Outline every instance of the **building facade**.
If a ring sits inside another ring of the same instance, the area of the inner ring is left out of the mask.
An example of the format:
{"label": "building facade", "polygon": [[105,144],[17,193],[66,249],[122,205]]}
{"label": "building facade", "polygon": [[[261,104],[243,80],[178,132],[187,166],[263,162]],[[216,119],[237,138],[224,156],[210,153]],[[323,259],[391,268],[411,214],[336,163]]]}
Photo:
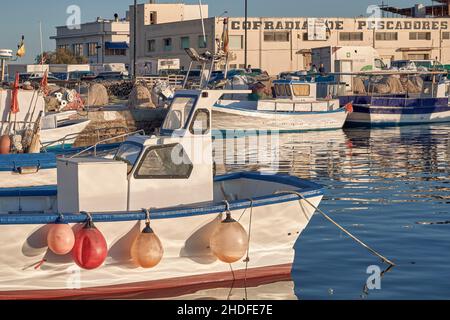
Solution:
{"label": "building facade", "polygon": [[81,25],[79,29],[70,29],[66,26],[57,27],[57,35],[50,38],[56,40],[56,49],[62,48],[67,49],[77,55],[86,57],[90,64],[119,63],[130,64],[130,51],[129,47],[130,39],[130,22],[126,19],[117,19],[110,20],[99,18],[94,22],[86,23]]}
{"label": "building facade", "polygon": [[[170,58],[174,52],[178,45],[175,41],[182,38],[186,30],[173,30],[172,26],[180,23],[185,27],[194,26],[196,32],[202,34],[201,17],[208,17],[208,5],[189,5],[181,3],[172,3],[168,4],[160,3],[155,3],[151,0],[145,4],[138,4],[137,9],[136,40],[137,63],[145,63],[146,58]],[[130,47],[131,61],[131,65],[133,65],[134,51],[134,6],[130,6],[129,12],[131,43]],[[207,32],[214,32],[210,22]],[[180,32],[179,37],[175,37],[175,32]],[[151,35],[155,31],[155,36]]]}
{"label": "building facade", "polygon": [[[450,18],[415,18],[411,17],[399,18],[324,18],[324,34],[320,37],[312,37],[311,18],[300,17],[294,18],[264,17],[266,18],[249,18],[246,26],[244,18],[229,18],[230,50],[232,51],[230,68],[244,68],[245,29],[248,33],[248,63],[254,68],[261,68],[273,75],[287,71],[308,70],[312,60],[312,48],[329,46],[372,46],[388,66],[392,60],[415,59],[435,59],[444,64],[450,64]],[[203,40],[201,20],[181,21],[151,25],[141,25],[139,30],[137,46],[138,59],[165,57],[166,58],[180,58],[182,66],[187,69],[190,61],[183,50],[187,47],[192,47],[201,52],[208,50],[214,53],[217,49],[215,39],[222,38],[224,17],[205,18],[206,44]]]}

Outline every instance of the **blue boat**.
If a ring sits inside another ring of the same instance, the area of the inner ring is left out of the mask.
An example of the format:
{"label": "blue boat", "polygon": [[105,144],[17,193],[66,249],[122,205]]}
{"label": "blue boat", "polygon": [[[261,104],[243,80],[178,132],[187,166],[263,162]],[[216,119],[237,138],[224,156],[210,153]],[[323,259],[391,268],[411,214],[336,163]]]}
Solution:
{"label": "blue boat", "polygon": [[[353,94],[339,97],[341,106],[353,103],[353,111],[347,119],[347,125],[354,126],[385,126],[408,125],[425,124],[446,122],[450,122],[449,87],[450,83],[445,74],[439,73],[425,73],[415,74],[398,72],[396,73],[386,73],[380,74],[374,74],[369,76],[368,85],[368,92],[357,94]],[[407,84],[405,89],[401,88],[404,93],[389,87],[393,83],[379,81],[379,77],[391,77],[393,76]],[[419,81],[418,85],[414,87],[410,79],[424,79]],[[371,81],[374,77],[378,78],[377,83],[372,83]],[[408,92],[409,85],[413,91]]]}

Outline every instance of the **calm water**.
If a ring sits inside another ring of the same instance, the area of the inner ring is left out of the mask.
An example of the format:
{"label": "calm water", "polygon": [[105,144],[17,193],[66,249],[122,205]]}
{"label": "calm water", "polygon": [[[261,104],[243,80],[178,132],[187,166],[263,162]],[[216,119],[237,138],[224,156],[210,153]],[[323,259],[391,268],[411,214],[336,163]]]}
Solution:
{"label": "calm water", "polygon": [[[443,223],[450,220],[450,186],[449,182],[450,144],[450,125],[433,125],[375,129],[353,129],[314,133],[283,135],[268,148],[247,143],[245,138],[227,140],[229,151],[232,147],[245,153],[245,163],[236,164],[236,159],[233,155],[218,152],[216,160],[229,160],[219,171],[227,172],[246,170],[279,171],[315,181],[324,185],[326,192],[321,208],[343,226],[398,265],[383,276],[380,290],[372,290],[364,295],[364,287],[369,276],[366,269],[374,264],[384,270],[386,265],[358,245],[321,216],[317,214],[296,245],[297,254],[294,268],[292,285],[287,284],[273,285],[269,291],[273,297],[297,297],[301,299],[450,299],[450,224]],[[261,154],[273,155],[279,150],[272,166],[256,163]],[[267,298],[267,288],[253,288],[253,298]],[[212,290],[212,298],[225,298],[221,294],[215,297]],[[215,148],[222,150],[222,145]]]}

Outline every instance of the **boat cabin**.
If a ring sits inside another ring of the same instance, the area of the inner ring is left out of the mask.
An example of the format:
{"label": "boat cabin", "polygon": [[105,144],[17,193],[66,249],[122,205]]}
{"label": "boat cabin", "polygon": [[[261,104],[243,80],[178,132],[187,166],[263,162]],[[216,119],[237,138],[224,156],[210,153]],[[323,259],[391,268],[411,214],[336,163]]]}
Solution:
{"label": "boat cabin", "polygon": [[259,100],[257,103],[257,111],[263,111],[290,112],[325,112],[339,110],[339,101],[336,99],[317,99],[317,83],[297,80],[288,79],[286,80],[278,80],[273,82],[275,97],[274,99],[264,100]]}
{"label": "boat cabin", "polygon": [[297,80],[291,80],[278,80],[273,82],[274,91],[276,99],[283,99],[301,102],[310,102],[318,100],[316,94],[317,92],[317,84],[314,82],[309,82]]}
{"label": "boat cabin", "polygon": [[[58,211],[62,213],[87,211],[91,212],[134,211],[151,206],[155,208],[171,207],[186,204],[211,202],[213,198],[213,169],[211,123],[211,108],[226,91],[220,90],[184,90],[177,93],[172,102],[159,136],[133,136],[123,143],[113,160],[89,158],[64,159],[58,160]],[[92,182],[95,175],[95,183]]]}

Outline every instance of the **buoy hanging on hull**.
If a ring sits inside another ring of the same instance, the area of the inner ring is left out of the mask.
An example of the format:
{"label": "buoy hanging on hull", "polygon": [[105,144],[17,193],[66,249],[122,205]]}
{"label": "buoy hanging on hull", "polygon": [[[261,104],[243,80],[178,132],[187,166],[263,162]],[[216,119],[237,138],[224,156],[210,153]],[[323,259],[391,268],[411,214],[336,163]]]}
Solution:
{"label": "buoy hanging on hull", "polygon": [[9,136],[8,135],[4,135],[0,137],[0,154],[4,155],[9,154],[10,154],[11,146],[11,140]]}
{"label": "buoy hanging on hull", "polygon": [[142,232],[138,235],[133,244],[131,250],[131,256],[133,261],[136,265],[147,269],[156,267],[160,263],[162,259],[164,254],[164,250],[161,242],[150,226],[150,222],[147,222],[146,226]]}
{"label": "buoy hanging on hull", "polygon": [[75,244],[72,253],[72,257],[77,265],[84,269],[90,270],[98,268],[105,262],[108,252],[107,244],[105,239],[101,232],[97,229],[90,219],[86,224],[84,228],[77,232],[75,239]]}
{"label": "buoy hanging on hull", "polygon": [[51,251],[57,255],[65,255],[71,252],[74,247],[75,243],[75,236],[73,231],[70,225],[62,223],[58,223],[51,226],[48,233],[47,238],[48,247]]}
{"label": "buoy hanging on hull", "polygon": [[243,226],[231,217],[231,213],[228,212],[225,220],[223,220],[214,232],[210,240],[210,247],[214,255],[221,261],[225,263],[231,264],[243,259],[249,248],[248,235]]}

